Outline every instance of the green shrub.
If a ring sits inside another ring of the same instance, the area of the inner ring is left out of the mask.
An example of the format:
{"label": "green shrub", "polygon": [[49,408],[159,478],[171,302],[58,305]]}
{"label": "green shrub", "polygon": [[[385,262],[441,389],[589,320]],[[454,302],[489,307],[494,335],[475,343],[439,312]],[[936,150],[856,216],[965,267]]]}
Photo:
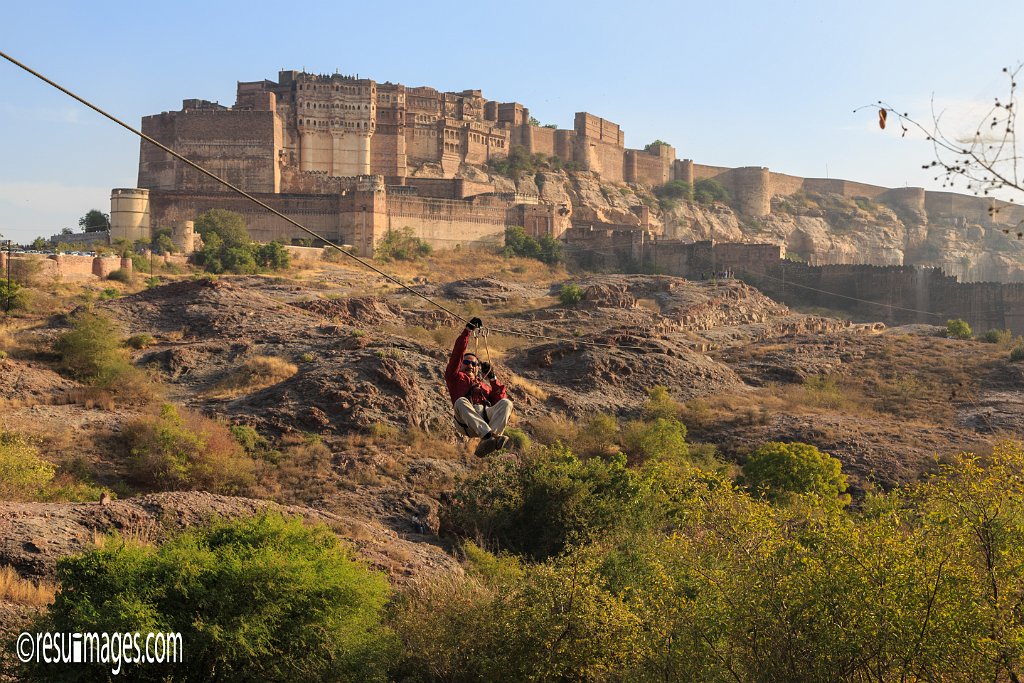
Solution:
{"label": "green shrub", "polygon": [[[63,590],[38,624],[38,629],[68,632],[181,632],[184,654],[175,664],[127,665],[118,672],[129,680],[155,681],[246,680],[304,681],[383,681],[397,641],[380,620],[390,591],[386,577],[365,567],[324,525],[306,527],[301,521],[266,512],[251,519],[219,521],[183,532],[157,548],[110,537],[97,549],[58,561],[57,576]],[[77,680],[86,669],[80,664],[41,664],[24,672],[34,680]]]}
{"label": "green shrub", "polygon": [[973,333],[968,323],[961,319],[952,319],[947,321],[947,326],[946,337],[954,339],[968,340],[973,338]]}
{"label": "green shrub", "polygon": [[1024,345],[1018,345],[1011,350],[1009,357],[1012,362],[1019,362],[1024,360]]}
{"label": "green shrub", "polygon": [[1011,330],[1007,330],[989,329],[982,338],[982,341],[993,344],[1008,344],[1013,338]]}
{"label": "green shrub", "polygon": [[661,385],[657,385],[648,389],[648,399],[643,406],[643,415],[646,419],[651,420],[659,418],[673,419],[677,419],[683,410],[683,406],[669,395],[667,387]]}
{"label": "green shrub", "polygon": [[432,251],[431,245],[416,236],[411,227],[406,227],[400,230],[390,231],[377,245],[375,251],[375,258],[382,261],[401,260],[409,261],[430,255]]}
{"label": "green shrub", "polygon": [[770,442],[761,446],[750,455],[743,467],[744,482],[752,492],[774,501],[785,501],[792,494],[811,494],[827,499],[838,499],[848,502],[848,496],[843,496],[847,488],[846,477],[842,474],[840,462],[829,454],[820,452],[815,446],[803,443]]}
{"label": "green shrub", "polygon": [[58,338],[55,344],[55,350],[61,357],[61,366],[75,377],[85,382],[100,385],[110,385],[130,367],[121,349],[122,334],[111,319],[101,314],[88,310],[81,310],[71,317],[71,330]]}
{"label": "green shrub", "polygon": [[0,500],[36,500],[42,497],[46,488],[55,476],[56,467],[40,457],[37,449],[16,433],[0,431]]}
{"label": "green shrub", "polygon": [[504,434],[509,437],[512,449],[519,453],[525,453],[529,452],[532,446],[531,440],[528,434],[522,430],[517,428],[509,428],[505,430]]}
{"label": "green shrub", "polygon": [[510,550],[540,560],[561,553],[568,545],[593,540],[612,530],[640,524],[647,517],[637,512],[642,506],[645,489],[637,475],[626,467],[625,457],[619,454],[608,459],[596,457],[581,461],[567,447],[557,444],[544,449],[527,462],[496,461],[489,470],[461,483],[443,512],[445,526],[467,538],[480,540],[487,546]]}
{"label": "green shrub", "polygon": [[132,278],[132,274],[128,269],[120,268],[110,273],[107,278],[108,280],[115,281],[127,284],[131,282]]}
{"label": "green shrub", "polygon": [[191,411],[179,409],[172,404],[164,404],[157,415],[135,421],[125,428],[124,437],[129,454],[129,468],[133,479],[148,487],[165,490],[202,490],[227,493],[244,492],[253,482],[254,462],[245,452],[228,427]]}
{"label": "green shrub", "polygon": [[695,182],[693,194],[695,201],[702,204],[710,204],[719,202],[728,204],[732,199],[729,193],[717,180],[704,178]]}
{"label": "green shrub", "polygon": [[118,289],[112,287],[108,287],[101,291],[98,297],[101,300],[108,300],[113,299],[118,297],[120,293]]}
{"label": "green shrub", "polygon": [[686,428],[678,419],[658,417],[652,421],[633,421],[628,423],[622,431],[622,446],[633,463],[644,462],[650,460],[675,460],[686,457],[688,452],[686,442]]}
{"label": "green shrub", "polygon": [[671,209],[675,201],[691,201],[694,196],[694,188],[687,182],[680,180],[674,180],[662,185],[654,188],[653,192],[658,199],[662,204],[662,209]]}
{"label": "green shrub", "polygon": [[274,271],[281,270],[286,270],[290,265],[290,254],[280,242],[273,241],[267,244],[260,245],[255,248],[255,259],[256,263],[261,269]]}
{"label": "green shrub", "polygon": [[508,226],[506,230],[504,256],[509,257],[516,256],[526,258],[532,258],[550,265],[554,265],[561,262],[563,258],[561,242],[550,236],[545,235],[538,240],[526,234],[525,229],[520,226]]}
{"label": "green shrub", "polygon": [[574,283],[566,283],[561,287],[560,294],[560,300],[563,305],[568,306],[575,306],[583,299],[583,289],[578,285]]}
{"label": "green shrub", "polygon": [[35,501],[96,501],[102,490],[82,480],[72,474],[58,471],[57,467],[40,456],[38,449],[23,437],[15,433],[0,430],[0,500]]}
{"label": "green shrub", "polygon": [[133,349],[140,350],[149,347],[155,343],[155,338],[150,333],[141,333],[132,336],[125,340],[125,344]]}
{"label": "green shrub", "polygon": [[14,310],[27,310],[29,306],[29,294],[28,290],[18,283],[12,280],[9,289],[7,279],[2,279],[0,282],[0,311]]}

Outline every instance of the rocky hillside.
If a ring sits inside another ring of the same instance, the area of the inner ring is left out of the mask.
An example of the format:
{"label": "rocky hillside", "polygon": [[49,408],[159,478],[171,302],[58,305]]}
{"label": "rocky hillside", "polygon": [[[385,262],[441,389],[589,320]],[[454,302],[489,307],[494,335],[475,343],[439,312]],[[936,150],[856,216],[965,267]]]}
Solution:
{"label": "rocky hillside", "polygon": [[804,193],[772,199],[772,214],[764,218],[745,218],[723,203],[708,205],[682,201],[661,205],[648,187],[624,184],[609,184],[590,172],[541,170],[515,180],[466,168],[463,176],[492,181],[498,190],[537,193],[543,202],[571,207],[573,221],[639,225],[639,220],[633,209],[644,204],[650,207],[653,227],[667,237],[690,241],[712,239],[721,241],[762,242],[784,245],[788,254],[814,264],[916,265],[940,268],[963,281],[1024,281],[1024,242],[997,229],[987,228],[960,218],[935,217],[862,199],[855,200],[829,194]]}
{"label": "rocky hillside", "polygon": [[[33,578],[50,575],[56,557],[80,550],[111,529],[156,536],[213,515],[235,516],[271,505],[327,524],[400,582],[430,571],[456,571],[442,524],[441,508],[458,480],[488,465],[472,456],[472,444],[456,435],[441,373],[460,323],[417,298],[353,267],[326,264],[287,276],[186,279],[95,304],[95,309],[117,321],[126,335],[150,335],[151,342],[132,352],[133,363],[158,377],[164,393],[155,406],[101,395],[61,374],[50,345],[69,325],[65,316],[28,320],[5,334],[8,357],[0,362],[0,428],[30,437],[47,460],[120,494],[113,503],[0,502],[0,561]],[[794,312],[739,281],[695,282],[667,276],[583,275],[482,254],[433,257],[417,265],[393,265],[420,292],[465,315],[481,315],[493,331],[474,348],[495,362],[516,404],[515,426],[539,443],[594,440],[587,426],[599,414],[624,423],[639,417],[652,387],[665,385],[687,426],[693,451],[736,464],[764,441],[780,439],[812,443],[841,459],[854,493],[913,480],[960,450],[987,451],[997,438],[1024,432],[1019,408],[1024,374],[997,345],[942,339],[937,328],[893,329]],[[135,421],[152,414],[162,400],[189,407],[226,424],[253,426],[268,445],[251,487],[237,498],[185,491],[159,493],[133,479],[123,436]],[[226,394],[217,389],[253,359],[270,357],[294,365],[288,376]],[[570,280],[583,290],[577,305],[562,305],[557,295]]]}

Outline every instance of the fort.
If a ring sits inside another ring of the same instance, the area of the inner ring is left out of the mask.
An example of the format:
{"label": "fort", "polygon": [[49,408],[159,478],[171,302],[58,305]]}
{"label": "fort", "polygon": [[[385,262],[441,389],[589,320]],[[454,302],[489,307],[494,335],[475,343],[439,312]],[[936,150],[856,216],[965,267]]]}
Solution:
{"label": "fort", "polygon": [[[587,112],[576,112],[571,129],[537,125],[524,104],[486,100],[479,89],[447,92],[337,74],[314,74],[289,70],[279,72],[277,79],[238,83],[233,107],[198,99],[185,99],[180,110],[143,117],[143,132],[331,240],[352,245],[360,255],[371,255],[375,244],[391,230],[407,227],[438,248],[501,242],[506,225],[522,225],[530,235],[559,237],[576,223],[573,214],[579,207],[554,205],[529,192],[518,192],[510,179],[500,184],[481,169],[520,146],[528,154],[556,158],[563,167],[597,174],[603,183],[657,186],[676,179],[690,183],[712,178],[731,192],[737,212],[746,217],[763,217],[772,213],[772,199],[802,192],[830,193],[884,203],[903,214],[965,221],[983,227],[1015,225],[1024,218],[1024,207],[984,198],[912,188],[888,188],[838,179],[805,178],[775,173],[764,167],[719,168],[676,158],[676,148],[658,141],[641,148],[625,148],[625,134],[618,124]],[[145,239],[155,227],[177,229],[209,208],[225,208],[245,213],[254,239],[297,243],[308,235],[225,190],[223,186],[147,142],[141,142],[137,188],[118,188],[111,195],[111,238]],[[630,225],[644,231],[648,224],[638,213]]]}

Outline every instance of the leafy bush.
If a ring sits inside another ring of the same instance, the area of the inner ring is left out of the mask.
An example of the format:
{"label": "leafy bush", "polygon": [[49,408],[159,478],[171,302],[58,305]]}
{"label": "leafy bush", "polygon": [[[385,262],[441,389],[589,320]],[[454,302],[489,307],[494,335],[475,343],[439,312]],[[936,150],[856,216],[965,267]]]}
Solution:
{"label": "leafy bush", "polygon": [[544,154],[530,154],[522,145],[513,145],[510,149],[507,157],[490,158],[487,163],[491,171],[497,174],[517,180],[524,176],[531,176],[535,174],[540,166],[544,164]]}
{"label": "leafy bush", "polygon": [[112,385],[119,378],[126,374],[131,367],[120,348],[122,339],[122,334],[112,320],[105,316],[89,310],[81,310],[71,317],[71,330],[58,338],[55,344],[55,350],[61,357],[61,366],[79,380],[102,386]]}
{"label": "leafy bush", "polygon": [[110,300],[118,297],[120,293],[118,289],[112,287],[108,287],[101,291],[98,298],[101,300]]}
{"label": "leafy bush", "polygon": [[955,339],[968,340],[973,338],[973,333],[967,322],[961,319],[952,319],[947,321],[947,326],[946,337]]}
{"label": "leafy bush", "polygon": [[1011,330],[1007,330],[989,329],[982,338],[982,341],[993,344],[1007,344],[1013,339]]}
{"label": "leafy bush", "polygon": [[280,242],[272,241],[269,243],[260,245],[255,247],[255,252],[254,257],[257,265],[260,269],[273,271],[289,269],[290,263],[290,254]]}
{"label": "leafy bush", "polygon": [[41,457],[37,448],[24,438],[16,433],[0,430],[0,500],[47,501],[96,501],[100,494],[100,489],[85,482],[68,473],[58,473],[56,466]]}
{"label": "leafy bush", "polygon": [[1024,345],[1018,345],[1011,350],[1009,357],[1012,362],[1019,362],[1024,360]]}
{"label": "leafy bush", "polygon": [[681,180],[673,180],[663,185],[655,187],[652,191],[658,200],[659,206],[663,211],[668,211],[675,207],[676,201],[691,201],[694,197],[694,188],[688,183]]}
{"label": "leafy bush", "polygon": [[400,230],[390,231],[377,245],[375,251],[375,258],[382,261],[401,260],[413,260],[430,255],[432,251],[431,245],[416,236],[411,227],[406,227]]}
{"label": "leafy bush", "polygon": [[132,336],[125,340],[125,345],[131,348],[138,350],[144,349],[154,344],[155,340],[151,334],[147,333],[141,333]]}
{"label": "leafy bush", "polygon": [[562,261],[562,244],[555,238],[545,235],[538,240],[526,234],[525,229],[520,226],[510,226],[506,228],[505,239],[505,246],[504,253],[506,257],[516,256],[526,258],[533,258],[549,265],[554,265]]}
{"label": "leafy bush", "polygon": [[648,389],[648,399],[643,406],[643,414],[646,419],[655,419],[660,418],[673,419],[677,419],[683,410],[683,406],[669,395],[667,387],[660,385],[656,385]]}
{"label": "leafy bush", "polygon": [[[183,532],[158,548],[131,543],[115,537],[84,555],[59,559],[56,574],[63,589],[38,625],[39,630],[74,632],[181,632],[185,655],[174,664],[127,665],[119,672],[130,680],[161,681],[242,680],[311,681],[383,681],[395,647],[395,637],[380,621],[390,588],[385,577],[367,568],[323,525],[307,527],[301,521],[268,513],[237,521],[218,521]],[[42,664],[25,672],[34,680],[69,680],[82,675],[83,665]]]}
{"label": "leafy bush", "polygon": [[38,500],[56,474],[56,467],[40,457],[37,449],[16,433],[0,431],[0,500]]}
{"label": "leafy bush", "polygon": [[815,446],[802,443],[769,442],[754,451],[743,466],[744,481],[750,490],[773,501],[786,501],[791,494],[807,494],[819,496],[825,499],[842,499],[847,488],[846,477],[842,474],[840,462],[829,454],[820,452]]}
{"label": "leafy bush", "polygon": [[525,453],[529,452],[532,446],[531,440],[528,434],[522,430],[517,428],[509,428],[505,430],[504,434],[509,437],[511,444],[511,449],[519,453]]}
{"label": "leafy bush", "polygon": [[29,306],[29,292],[19,283],[11,280],[9,289],[7,279],[2,279],[0,282],[0,310],[6,311],[27,310]]}
{"label": "leafy bush", "polygon": [[702,204],[711,204],[719,202],[728,204],[732,199],[729,193],[717,180],[705,178],[698,180],[694,183],[694,200]]}
{"label": "leafy bush", "polygon": [[276,242],[258,246],[252,242],[247,229],[244,217],[240,214],[222,209],[213,209],[196,218],[195,227],[203,240],[203,248],[194,255],[195,262],[208,272],[216,274],[227,272],[239,274],[250,274],[266,270],[278,270],[287,268],[290,263],[289,253],[282,245]]}
{"label": "leafy bush", "polygon": [[622,433],[622,444],[632,463],[644,462],[648,460],[674,460],[687,457],[688,452],[686,442],[686,427],[677,419],[659,417],[650,422],[634,421],[627,424]]}
{"label": "leafy bush", "polygon": [[133,478],[146,486],[164,490],[204,490],[216,492],[237,493],[245,490],[252,484],[254,463],[226,426],[188,410],[179,409],[172,404],[164,404],[157,415],[135,421],[125,428],[124,437],[130,456],[129,467]]}
{"label": "leafy bush", "polygon": [[497,462],[490,470],[461,483],[445,511],[445,524],[466,537],[540,560],[561,553],[569,544],[584,543],[612,530],[638,524],[645,516],[637,512],[643,505],[644,489],[638,476],[626,467],[625,457],[619,454],[608,459],[594,457],[582,462],[566,447],[557,444],[544,449],[527,463]]}
{"label": "leafy bush", "polygon": [[583,294],[583,289],[578,285],[574,283],[565,283],[560,290],[560,300],[563,305],[568,306],[575,306],[582,300]]}

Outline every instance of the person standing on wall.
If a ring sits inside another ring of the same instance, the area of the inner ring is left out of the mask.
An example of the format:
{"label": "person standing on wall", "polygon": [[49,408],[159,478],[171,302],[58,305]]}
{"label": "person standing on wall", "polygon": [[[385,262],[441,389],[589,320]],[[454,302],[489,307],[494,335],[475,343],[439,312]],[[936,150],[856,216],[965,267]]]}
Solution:
{"label": "person standing on wall", "polygon": [[453,404],[457,424],[470,437],[475,436],[481,438],[474,455],[484,456],[507,447],[510,439],[503,434],[513,410],[513,403],[506,396],[506,387],[496,379],[493,367],[488,363],[481,363],[476,354],[466,352],[471,334],[482,327],[481,318],[473,317],[456,340],[444,373],[446,383]]}

